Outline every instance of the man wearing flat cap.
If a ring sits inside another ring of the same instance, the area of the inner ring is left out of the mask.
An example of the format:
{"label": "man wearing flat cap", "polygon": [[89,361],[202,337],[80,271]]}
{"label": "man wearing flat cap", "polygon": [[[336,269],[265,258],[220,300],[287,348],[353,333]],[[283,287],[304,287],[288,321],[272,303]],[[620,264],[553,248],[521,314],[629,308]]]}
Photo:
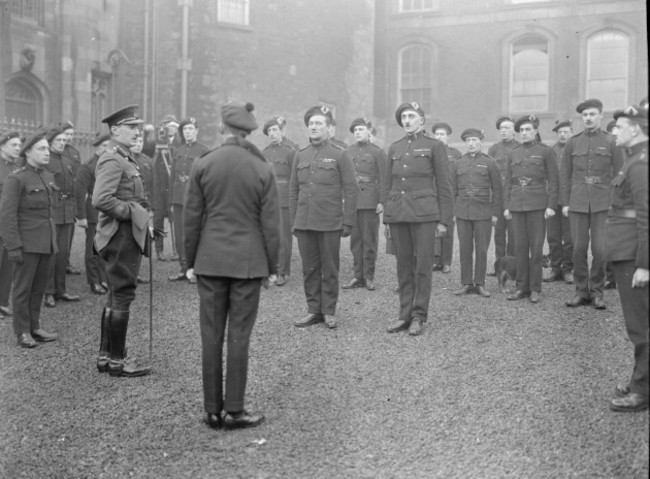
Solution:
{"label": "man wearing flat cap", "polygon": [[[202,368],[205,420],[209,427],[230,429],[256,426],[264,420],[263,414],[249,412],[244,406],[250,338],[257,316],[261,286],[267,287],[276,280],[280,239],[278,194],[272,166],[258,149],[245,138],[257,127],[251,103],[230,102],[222,106],[222,126],[225,138],[220,147],[195,160],[190,179],[184,213],[185,247],[189,275],[196,274],[200,306],[200,325],[202,348]],[[223,378],[223,352],[226,329],[228,329],[225,388]]]}
{"label": "man wearing flat cap", "polygon": [[[575,307],[592,304],[594,308],[601,310],[606,308],[603,291],[606,271],[605,248],[605,223],[610,200],[611,181],[619,170],[614,137],[601,129],[603,104],[597,99],[588,99],[578,105],[576,111],[581,115],[584,125],[584,130],[569,139],[565,148],[560,173],[560,201],[563,206],[563,215],[569,218],[573,245],[573,270],[575,286],[575,297],[566,302],[566,306]],[[590,248],[592,256],[591,269],[588,262],[588,252]]]}
{"label": "man wearing flat cap", "polygon": [[128,149],[136,142],[142,120],[137,117],[138,105],[130,105],[101,120],[109,127],[111,140],[106,150],[99,158],[96,169],[96,181],[93,193],[92,204],[99,211],[97,228],[94,244],[105,264],[109,288],[107,300],[101,316],[100,347],[97,368],[99,372],[108,372],[112,376],[134,377],[149,374],[151,367],[133,357],[127,357],[126,341],[130,312],[130,306],[135,297],[137,282],[142,256],[148,248],[149,206],[145,198],[144,186],[139,168]]}
{"label": "man wearing flat cap", "polygon": [[[2,197],[3,186],[8,176],[16,171],[20,168],[17,163],[21,148],[20,134],[15,131],[8,131],[0,134],[0,202]],[[11,316],[12,314],[9,304],[9,297],[12,281],[13,267],[7,255],[1,235],[0,237],[0,317]]]}
{"label": "man wearing flat cap", "polygon": [[289,198],[290,218],[293,233],[297,238],[302,264],[304,287],[309,313],[303,318],[294,322],[295,327],[306,327],[324,321],[329,329],[337,328],[335,314],[339,290],[339,264],[340,238],[349,236],[355,222],[358,188],[353,163],[343,150],[330,144],[328,128],[333,119],[331,111],[325,106],[314,106],[306,111],[304,122],[308,130],[310,145],[298,151],[293,166],[290,183]]}
{"label": "man wearing flat cap", "polygon": [[539,125],[539,119],[532,114],[521,117],[515,124],[515,131],[519,132],[522,144],[508,153],[507,161],[504,216],[513,223],[515,237],[516,279],[516,291],[507,296],[507,300],[518,300],[528,297],[531,303],[540,302],[543,276],[542,264],[543,248],[546,232],[546,220],[554,215],[558,200],[558,166],[554,151],[549,147],[537,141]]}
{"label": "man wearing flat cap", "polygon": [[[192,116],[181,121],[179,128],[181,135],[181,144],[173,150],[170,178],[170,205],[172,214],[173,230],[180,269],[178,273],[169,277],[169,281],[177,281],[189,279],[186,276],[187,267],[184,249],[183,224],[184,200],[187,190],[190,172],[195,160],[209,150],[206,146],[197,141],[199,129],[198,121]],[[196,279],[190,276],[189,281],[194,284]]]}
{"label": "man wearing flat cap", "polygon": [[[543,282],[564,281],[568,284],[573,284],[573,262],[572,258],[573,254],[573,248],[570,229],[569,219],[562,214],[562,205],[559,200],[556,209],[556,214],[547,220],[547,241],[549,245],[549,252],[551,268],[550,272],[543,278]],[[558,162],[558,169],[560,169],[564,158],[564,149],[569,138],[573,135],[572,124],[572,120],[565,120],[561,121],[557,120],[553,130],[557,137],[557,141],[552,147]]]}
{"label": "man wearing flat cap", "polygon": [[[466,143],[467,151],[458,161],[452,171],[452,188],[454,196],[454,210],[458,231],[462,287],[454,293],[460,295],[475,292],[483,297],[489,297],[490,293],[485,286],[487,263],[487,253],[492,233],[492,227],[496,224],[498,216],[502,214],[502,185],[501,176],[495,160],[481,151],[484,135],[483,131],[475,128],[468,128],[461,135],[461,139]],[[475,264],[472,263],[475,254]]]}
{"label": "man wearing flat cap", "polygon": [[281,116],[275,116],[266,122],[263,127],[263,133],[268,136],[271,142],[263,151],[264,156],[273,166],[278,187],[281,212],[281,241],[280,245],[277,285],[282,287],[288,280],[290,275],[293,240],[289,212],[289,185],[294,158],[297,150],[287,140],[284,134],[285,119]]}
{"label": "man wearing flat cap", "polygon": [[389,146],[384,188],[387,194],[383,221],[389,228],[396,257],[400,304],[398,320],[387,329],[391,333],[408,329],[410,335],[420,335],[428,318],[433,260],[433,238],[445,235],[452,216],[453,202],[448,156],[443,143],[426,135],[424,130],[425,114],[418,102],[408,102],[400,105],[395,112],[396,121],[404,130],[406,136]]}
{"label": "man wearing flat cap", "polygon": [[354,165],[358,186],[356,222],[352,229],[350,240],[350,245],[354,261],[354,278],[342,288],[346,289],[364,287],[371,291],[375,289],[374,282],[375,266],[378,246],[379,216],[383,211],[383,206],[385,202],[385,195],[383,178],[385,173],[386,155],[381,149],[369,141],[370,130],[373,126],[367,118],[357,118],[351,123],[350,130],[357,142],[346,149],[346,153]]}
{"label": "man wearing flat cap", "polygon": [[[435,238],[434,243],[434,261],[433,270],[447,274],[451,272],[451,265],[453,254],[453,250],[455,223],[453,217],[447,229],[447,234],[441,238]],[[450,174],[452,178],[455,174],[456,161],[462,156],[461,152],[456,148],[449,146],[449,138],[452,133],[452,128],[447,122],[438,122],[432,126],[431,130],[434,138],[442,142],[445,146],[449,160]]]}

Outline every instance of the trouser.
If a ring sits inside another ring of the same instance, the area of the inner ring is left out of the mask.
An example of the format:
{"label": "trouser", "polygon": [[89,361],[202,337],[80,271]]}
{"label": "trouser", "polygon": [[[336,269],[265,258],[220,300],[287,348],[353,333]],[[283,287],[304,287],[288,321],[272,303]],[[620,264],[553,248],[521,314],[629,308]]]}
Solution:
{"label": "trouser", "polygon": [[[200,303],[200,329],[202,345],[202,370],[205,412],[218,414],[223,410],[230,412],[237,412],[244,409],[244,398],[247,380],[249,344],[251,334],[257,315],[259,303],[261,282],[260,278],[242,279],[223,277],[213,277],[200,275],[196,277]],[[228,329],[225,392],[225,400],[223,392],[223,345],[227,322]]]}
{"label": "trouser", "polygon": [[452,261],[454,237],[455,221],[452,219],[447,227],[447,233],[443,238],[434,238],[434,264],[445,265],[450,266]]}
{"label": "trouser", "polygon": [[54,264],[50,271],[46,290],[46,294],[60,295],[67,292],[66,287],[66,269],[68,264],[70,253],[70,238],[74,230],[74,223],[69,223],[65,224],[56,224],[56,238],[58,250],[54,258]]}
{"label": "trouser", "polygon": [[547,220],[547,240],[549,247],[550,262],[553,273],[560,275],[572,272],[573,268],[573,246],[571,236],[570,223],[569,218],[562,215],[562,206],[558,205],[556,209],[556,214]]}
{"label": "trouser", "polygon": [[88,223],[85,234],[85,258],[84,256],[86,275],[88,284],[98,284],[107,281],[104,263],[99,255],[95,254],[93,242],[96,230],[96,223]]}
{"label": "trouser", "polygon": [[435,235],[437,222],[429,222],[417,223],[403,222],[401,223],[391,223],[390,227],[397,263],[397,273],[399,289],[400,303],[399,319],[403,321],[411,321],[411,319],[416,318],[424,322],[427,320],[430,297],[433,259],[433,239]]}
{"label": "trouser", "polygon": [[[153,216],[153,226],[156,231],[164,231],[164,221],[168,214],[167,210],[155,209]],[[157,254],[162,254],[164,249],[164,237],[156,235],[155,242],[155,246]]]}
{"label": "trouser", "polygon": [[120,222],[118,229],[109,242],[100,252],[105,265],[109,288],[106,307],[116,312],[128,312],[131,304],[135,297],[137,282],[137,275],[139,271],[142,258],[140,249],[132,234],[132,226],[130,221]]}
{"label": "trouser", "polygon": [[9,297],[11,289],[13,273],[13,263],[8,259],[8,255],[3,242],[0,237],[0,306],[9,306]]}
{"label": "trouser", "polygon": [[544,210],[534,210],[536,211],[512,212],[512,221],[514,229],[515,251],[517,274],[516,282],[518,291],[529,292],[541,292],[542,276],[542,261],[546,222],[544,218]]}
{"label": "trouser", "polygon": [[185,253],[184,241],[183,212],[184,207],[181,205],[173,205],[172,217],[173,225],[173,231],[178,259],[181,270],[181,272],[185,272],[187,268]]}
{"label": "trouser", "polygon": [[620,297],[626,327],[628,336],[634,347],[634,367],[629,385],[632,393],[636,393],[648,398],[649,392],[649,344],[648,340],[649,328],[649,287],[637,288],[632,288],[632,279],[636,268],[633,261],[619,261],[613,263],[617,287]]}
{"label": "trouser", "polygon": [[291,230],[289,211],[289,207],[281,207],[281,239],[279,257],[278,274],[286,276],[290,275],[293,240],[293,236]]}
{"label": "trouser", "polygon": [[[569,215],[573,245],[573,252],[574,280],[576,287],[576,294],[581,297],[588,298],[603,297],[603,290],[605,275],[606,254],[605,241],[605,222],[609,212],[605,211],[588,213],[570,212]],[[588,251],[591,242],[592,260],[590,271],[588,262]]]}
{"label": "trouser", "polygon": [[354,260],[354,277],[360,280],[374,280],[375,269],[378,247],[379,215],[372,209],[361,209],[357,211],[356,223],[351,232],[350,243],[351,250]]}
{"label": "trouser", "polygon": [[339,290],[339,261],[341,230],[330,231],[296,230],[296,234],[302,265],[304,288],[309,313],[316,314],[334,315],[337,303]]}
{"label": "trouser", "polygon": [[[461,270],[461,284],[468,285],[484,286],[487,266],[487,253],[492,232],[492,226],[491,219],[485,220],[465,220],[458,217],[456,221],[458,230],[460,260]],[[474,251],[475,253],[475,263],[473,269],[473,265]]]}
{"label": "trouser", "polygon": [[502,213],[497,216],[497,222],[494,229],[495,253],[495,258],[498,259],[505,256],[515,256],[515,239],[514,226],[511,220],[506,220]]}
{"label": "trouser", "polygon": [[23,262],[14,264],[13,281],[14,285],[13,292],[13,326],[15,334],[29,333],[40,328],[40,314],[42,301],[47,285],[49,273],[53,266],[54,254],[44,254],[23,252]]}

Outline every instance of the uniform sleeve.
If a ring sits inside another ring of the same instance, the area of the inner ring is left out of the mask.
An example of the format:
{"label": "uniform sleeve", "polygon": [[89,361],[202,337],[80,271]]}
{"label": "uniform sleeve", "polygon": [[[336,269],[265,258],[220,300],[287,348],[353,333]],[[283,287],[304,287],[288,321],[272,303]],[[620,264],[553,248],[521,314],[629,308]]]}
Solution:
{"label": "uniform sleeve", "polygon": [[190,173],[189,185],[186,193],[183,214],[183,223],[184,243],[186,260],[188,268],[194,268],[194,265],[202,228],[205,211],[205,202],[201,184],[203,169],[199,162],[195,162]]}
{"label": "uniform sleeve", "polygon": [[261,198],[260,212],[261,228],[265,246],[268,263],[269,274],[277,274],[279,257],[280,241],[280,218],[279,195],[273,167],[268,163],[267,174],[262,184],[263,186]]}
{"label": "uniform sleeve", "polygon": [[343,190],[344,205],[343,206],[344,210],[343,225],[353,227],[356,223],[356,213],[357,205],[358,185],[353,162],[347,152],[342,152],[338,165],[341,181],[341,186]]}
{"label": "uniform sleeve", "polygon": [[648,160],[636,161],[628,170],[628,179],[630,183],[636,214],[637,231],[638,237],[635,265],[638,268],[649,269],[649,243],[648,238],[649,234],[648,225],[648,197],[649,193],[648,186]]}
{"label": "uniform sleeve", "polygon": [[504,188],[503,193],[503,206],[504,210],[509,208],[512,186],[512,151],[508,151],[506,159],[506,175]]}
{"label": "uniform sleeve", "polygon": [[113,218],[123,221],[130,219],[130,209],[128,203],[116,197],[116,193],[119,186],[123,170],[118,159],[112,156],[108,156],[100,159],[97,166],[96,173],[96,179],[92,201],[93,206],[98,210]]}
{"label": "uniform sleeve", "polygon": [[458,187],[457,168],[458,164],[457,163],[458,159],[456,162],[450,162],[449,168],[450,172],[450,177],[452,192],[452,197],[455,203],[458,195]]}
{"label": "uniform sleeve", "polygon": [[434,179],[437,189],[438,201],[440,212],[440,222],[445,225],[449,225],[452,219],[453,207],[453,201],[449,165],[449,160],[444,145],[436,141],[436,145],[432,148],[433,158]]}
{"label": "uniform sleeve", "polygon": [[151,201],[154,211],[162,212],[166,212],[167,206],[164,201],[165,196],[164,191],[168,184],[169,180],[169,176],[164,162],[163,153],[157,149],[154,155],[153,170],[153,199]]}
{"label": "uniform sleeve", "polygon": [[385,196],[385,205],[387,201],[392,188],[392,169],[393,165],[392,163],[393,153],[392,144],[388,151],[386,161],[385,169],[383,179],[383,188]]}
{"label": "uniform sleeve", "polygon": [[490,180],[493,197],[492,204],[492,216],[500,217],[503,213],[503,187],[501,175],[495,160],[491,160],[488,165],[488,172]]}
{"label": "uniform sleeve", "polygon": [[572,168],[573,168],[572,159],[573,145],[574,141],[572,138],[568,140],[564,150],[561,166],[559,173],[559,203],[564,206],[569,206],[571,188]]}
{"label": "uniform sleeve", "polygon": [[170,155],[170,164],[169,185],[168,183],[169,192],[167,200],[168,200],[168,204],[166,206],[167,210],[171,208],[174,195],[174,189],[176,176],[177,160],[178,156],[177,155],[177,148]]}
{"label": "uniform sleeve", "polygon": [[546,156],[545,157],[545,164],[547,173],[548,189],[548,195],[547,208],[555,210],[558,204],[559,177],[557,157],[553,149],[549,148]]}
{"label": "uniform sleeve", "polygon": [[21,248],[23,244],[19,234],[18,221],[18,211],[20,202],[23,192],[23,186],[21,181],[14,175],[10,175],[5,181],[3,193],[0,202],[0,235],[3,239],[5,247],[8,251]]}
{"label": "uniform sleeve", "polygon": [[76,215],[78,219],[86,219],[86,210],[85,203],[91,178],[91,173],[90,168],[84,164],[79,167],[77,171],[75,182]]}
{"label": "uniform sleeve", "polygon": [[384,177],[386,174],[386,154],[382,149],[378,149],[376,157],[377,158],[377,162],[379,189],[379,203],[385,204],[387,196],[387,191],[385,188],[385,184]]}
{"label": "uniform sleeve", "polygon": [[289,190],[289,205],[290,225],[293,227],[295,220],[296,215],[299,191],[299,183],[297,173],[298,157],[298,153],[296,152],[292,155],[293,159],[291,161],[291,172]]}
{"label": "uniform sleeve", "polygon": [[497,143],[491,145],[488,150],[488,155],[491,157],[495,158],[497,149]]}

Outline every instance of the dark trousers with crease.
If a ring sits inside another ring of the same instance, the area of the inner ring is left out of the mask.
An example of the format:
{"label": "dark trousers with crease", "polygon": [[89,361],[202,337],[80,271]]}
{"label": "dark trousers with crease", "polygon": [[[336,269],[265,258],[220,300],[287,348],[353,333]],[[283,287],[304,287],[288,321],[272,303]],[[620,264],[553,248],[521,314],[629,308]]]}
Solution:
{"label": "dark trousers with crease", "polygon": [[0,237],[0,306],[9,306],[9,297],[11,289],[13,273],[13,263],[8,259],[8,255],[3,242]]}
{"label": "dark trousers with crease", "polygon": [[[492,224],[491,219],[487,220],[465,220],[458,217],[456,220],[458,231],[461,272],[461,285],[469,285],[484,286],[487,266],[487,253],[492,232]],[[474,253],[475,255],[475,262],[473,266]]]}
{"label": "dark trousers with crease", "polygon": [[290,275],[292,254],[293,238],[290,222],[289,207],[281,207],[281,238],[279,256],[278,275],[282,275],[286,276]]}
{"label": "dark trousers with crease", "polygon": [[632,375],[629,383],[631,392],[648,397],[650,385],[649,380],[649,287],[632,288],[632,279],[636,268],[633,260],[629,261],[620,261],[612,263],[614,270],[617,287],[620,297],[626,328],[628,336],[634,347],[634,366]]}
{"label": "dark trousers with crease", "polygon": [[425,222],[421,223],[407,222],[391,223],[390,227],[397,263],[397,271],[400,301],[399,320],[406,321],[416,318],[423,322],[427,321],[431,290],[432,271],[433,261],[433,248],[437,222]]}
{"label": "dark trousers with crease", "polygon": [[185,272],[187,269],[185,254],[184,239],[183,212],[184,206],[174,204],[173,207],[172,217],[173,225],[173,231],[175,242],[176,250],[181,271]]}
{"label": "dark trousers with crease", "polygon": [[506,256],[515,256],[515,235],[513,222],[506,220],[502,213],[497,216],[497,222],[494,228],[495,254],[496,259]]}
{"label": "dark trousers with crease", "polygon": [[[573,242],[573,267],[574,281],[576,288],[576,295],[585,298],[603,297],[603,292],[606,270],[606,248],[605,244],[607,211],[591,213],[582,213],[569,211],[569,217]],[[591,268],[589,268],[588,253],[591,244],[592,259]]]}
{"label": "dark trousers with crease", "polygon": [[84,258],[86,274],[88,284],[98,284],[103,282],[107,282],[105,267],[101,257],[95,253],[93,243],[97,224],[89,222],[85,234],[85,256]]}
{"label": "dark trousers with crease", "polygon": [[14,285],[13,292],[13,325],[15,334],[29,333],[40,328],[40,314],[42,301],[46,290],[50,270],[53,268],[54,254],[27,253],[23,253],[23,262],[14,265],[13,280]]}
{"label": "dark trousers with crease", "polygon": [[558,205],[555,215],[547,220],[547,240],[549,247],[550,262],[553,273],[558,274],[564,274],[572,272],[573,268],[573,245],[571,237],[570,224],[569,218],[562,215],[562,206]]}
{"label": "dark trousers with crease", "polygon": [[68,265],[70,254],[70,239],[74,231],[74,223],[56,224],[56,237],[58,252],[55,254],[53,266],[51,270],[47,285],[46,294],[60,295],[67,292],[66,287],[66,269]]}
{"label": "dark trousers with crease", "polygon": [[512,222],[514,227],[515,237],[515,252],[517,272],[516,282],[518,291],[529,292],[541,292],[542,278],[542,265],[543,247],[546,234],[546,221],[544,218],[544,210],[534,210],[536,211],[512,212]]}
{"label": "dark trousers with crease", "polygon": [[357,212],[357,221],[351,232],[350,245],[354,261],[354,277],[360,280],[374,280],[375,269],[378,246],[379,216],[374,209],[359,209]]}
{"label": "dark trousers with crease", "polygon": [[442,238],[434,238],[434,264],[451,266],[453,251],[454,235],[455,225],[455,221],[452,219],[447,227],[447,234]]}
{"label": "dark trousers with crease", "polygon": [[137,276],[139,272],[142,258],[142,254],[132,232],[132,226],[130,220],[120,223],[117,231],[106,246],[101,250],[100,254],[105,265],[109,288],[106,307],[118,312],[128,312],[131,304],[134,299],[137,285]]}
{"label": "dark trousers with crease", "polygon": [[341,230],[327,231],[303,230],[295,230],[302,262],[304,288],[309,314],[335,315],[339,290],[340,238]]}
{"label": "dark trousers with crease", "polygon": [[[198,275],[197,281],[200,303],[200,327],[202,346],[202,369],[204,400],[204,408],[206,412],[215,414],[224,410],[228,412],[237,412],[244,409],[244,399],[247,380],[248,360],[250,337],[257,315],[260,296],[261,278],[243,279],[224,277],[217,277]],[[223,347],[226,325],[228,330],[226,367],[225,398],[223,388]]]}

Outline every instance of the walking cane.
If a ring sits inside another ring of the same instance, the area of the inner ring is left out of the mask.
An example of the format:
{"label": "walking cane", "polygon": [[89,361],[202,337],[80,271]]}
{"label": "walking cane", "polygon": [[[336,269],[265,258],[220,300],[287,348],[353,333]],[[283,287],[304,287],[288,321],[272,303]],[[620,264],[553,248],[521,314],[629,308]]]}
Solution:
{"label": "walking cane", "polygon": [[148,240],[150,245],[149,250],[149,359],[150,363],[152,362],[153,344],[153,269],[152,265],[153,259],[153,253],[150,247],[153,245],[154,239],[153,228],[149,226],[149,235]]}

